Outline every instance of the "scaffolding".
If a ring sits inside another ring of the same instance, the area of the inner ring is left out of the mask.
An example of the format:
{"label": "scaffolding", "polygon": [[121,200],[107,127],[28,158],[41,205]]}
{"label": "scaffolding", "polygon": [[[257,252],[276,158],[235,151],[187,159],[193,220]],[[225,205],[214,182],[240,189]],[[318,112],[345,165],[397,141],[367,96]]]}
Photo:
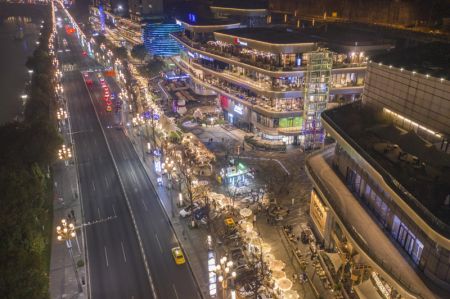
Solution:
{"label": "scaffolding", "polygon": [[324,140],[324,130],[321,121],[321,113],[325,110],[329,97],[329,91],[331,78],[332,62],[332,53],[325,49],[320,49],[316,51],[308,53],[309,57],[307,65],[306,77],[305,81],[304,100],[303,121],[301,141],[301,145],[304,150],[312,150],[322,147]]}

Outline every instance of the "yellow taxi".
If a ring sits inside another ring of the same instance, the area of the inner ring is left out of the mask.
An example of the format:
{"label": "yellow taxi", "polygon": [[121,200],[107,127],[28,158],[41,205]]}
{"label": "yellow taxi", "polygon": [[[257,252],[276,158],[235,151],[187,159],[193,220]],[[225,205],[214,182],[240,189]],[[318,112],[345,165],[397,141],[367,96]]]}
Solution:
{"label": "yellow taxi", "polygon": [[235,226],[235,222],[233,218],[229,217],[230,218],[226,218],[224,221],[227,228],[234,228]]}
{"label": "yellow taxi", "polygon": [[179,265],[186,263],[184,255],[180,247],[175,247],[170,251],[172,251],[172,255],[174,259],[176,264]]}
{"label": "yellow taxi", "polygon": [[106,107],[106,111],[109,112],[113,111],[112,110],[112,106],[111,105],[107,105]]}

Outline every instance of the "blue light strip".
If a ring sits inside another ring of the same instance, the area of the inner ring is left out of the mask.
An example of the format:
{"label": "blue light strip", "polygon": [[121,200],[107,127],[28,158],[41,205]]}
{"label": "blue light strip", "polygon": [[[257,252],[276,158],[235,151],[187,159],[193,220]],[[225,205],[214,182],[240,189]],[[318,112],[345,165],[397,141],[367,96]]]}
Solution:
{"label": "blue light strip", "polygon": [[143,34],[144,45],[149,53],[155,56],[159,56],[166,57],[177,55],[180,53],[180,48],[177,42],[170,37],[170,33],[181,32],[183,29],[179,24],[174,24],[152,23],[154,24],[148,24],[144,27]]}

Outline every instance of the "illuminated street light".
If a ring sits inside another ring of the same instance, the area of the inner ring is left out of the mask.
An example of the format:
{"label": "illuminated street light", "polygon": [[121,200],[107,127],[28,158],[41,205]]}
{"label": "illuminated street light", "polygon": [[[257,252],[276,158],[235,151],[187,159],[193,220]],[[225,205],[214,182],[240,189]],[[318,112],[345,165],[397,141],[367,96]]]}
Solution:
{"label": "illuminated street light", "polygon": [[[229,287],[234,288],[234,279],[235,279],[237,274],[236,273],[233,269],[234,264],[232,260],[228,260],[226,256],[224,256],[220,259],[220,263],[216,265],[216,275],[218,276],[218,280],[221,284],[223,293],[223,297],[221,298],[227,298],[227,290]],[[233,295],[234,289],[232,291],[232,297]]]}
{"label": "illuminated street light", "polygon": [[69,161],[72,157],[72,153],[70,147],[65,147],[67,146],[63,144],[61,149],[58,150],[58,158],[65,161],[65,164],[67,167],[68,163],[68,159]]}
{"label": "illuminated street light", "polygon": [[67,119],[67,112],[62,108],[60,108],[57,112],[57,119],[59,120],[63,120]]}
{"label": "illuminated street light", "polygon": [[170,182],[170,200],[172,213],[172,217],[176,216],[175,215],[175,211],[174,208],[172,192],[173,188],[173,183],[172,179],[173,175],[176,171],[177,170],[175,166],[174,161],[167,157],[166,158],[164,163],[162,163],[162,169],[167,173],[169,182]]}
{"label": "illuminated street light", "polygon": [[64,219],[61,220],[61,225],[56,227],[57,239],[59,241],[65,241],[66,245],[71,256],[77,282],[78,286],[78,290],[80,293],[83,291],[79,277],[78,271],[75,262],[72,248],[72,244],[71,240],[75,237],[78,247],[79,252],[81,250],[80,249],[76,233],[74,224],[73,223],[69,223]]}

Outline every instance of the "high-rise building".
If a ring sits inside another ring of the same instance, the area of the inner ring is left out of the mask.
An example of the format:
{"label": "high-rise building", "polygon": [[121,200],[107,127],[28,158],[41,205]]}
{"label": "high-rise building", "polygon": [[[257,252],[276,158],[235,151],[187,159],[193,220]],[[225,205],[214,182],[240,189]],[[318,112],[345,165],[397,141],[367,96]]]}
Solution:
{"label": "high-rise building", "polygon": [[424,46],[392,53],[369,61],[362,101],[325,111],[321,115],[322,124],[328,134],[337,142],[309,156],[306,163],[307,172],[313,183],[310,206],[310,213],[314,230],[323,244],[322,256],[330,262],[330,271],[336,274],[334,283],[340,283],[347,292],[356,292],[360,297],[369,298],[371,290],[376,290],[386,298],[439,298],[449,298],[450,283],[450,158],[448,143],[450,132],[450,83],[448,79],[448,61],[449,46],[441,44],[437,46]]}
{"label": "high-rise building", "polygon": [[133,20],[140,21],[147,18],[161,17],[164,12],[164,0],[128,0],[128,5],[130,17]]}

